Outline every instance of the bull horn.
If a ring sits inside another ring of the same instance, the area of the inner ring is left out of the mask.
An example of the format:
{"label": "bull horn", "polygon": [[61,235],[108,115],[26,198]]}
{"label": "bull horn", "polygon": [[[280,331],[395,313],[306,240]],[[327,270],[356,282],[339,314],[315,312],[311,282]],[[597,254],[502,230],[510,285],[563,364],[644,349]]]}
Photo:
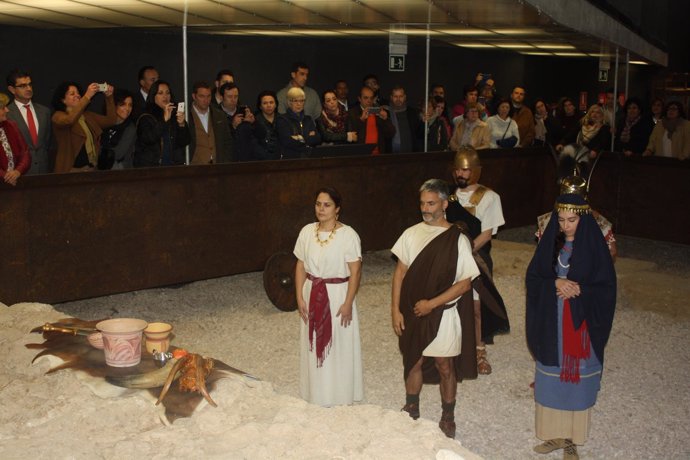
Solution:
{"label": "bull horn", "polygon": [[158,399],[154,405],[158,405],[163,400],[167,393],[172,383],[175,379],[177,373],[186,362],[189,358],[189,354],[175,362],[166,379]]}
{"label": "bull horn", "polygon": [[151,372],[126,376],[106,376],[105,380],[114,385],[126,388],[139,389],[147,389],[160,387],[164,385],[173,368],[179,359],[173,358],[168,360],[164,366]]}
{"label": "bull horn", "polygon": [[[217,407],[217,403],[212,399],[206,387],[205,364],[200,363],[196,367],[196,380],[198,389],[207,401],[210,404],[214,407]],[[210,362],[209,370],[213,368],[213,359],[209,358],[209,364]]]}

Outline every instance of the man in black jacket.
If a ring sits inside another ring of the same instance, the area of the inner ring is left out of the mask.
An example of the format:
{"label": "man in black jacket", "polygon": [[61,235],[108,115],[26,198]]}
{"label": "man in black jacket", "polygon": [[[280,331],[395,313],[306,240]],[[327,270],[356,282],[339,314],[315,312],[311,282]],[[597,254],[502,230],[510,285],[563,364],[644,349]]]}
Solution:
{"label": "man in black jacket", "polygon": [[419,144],[418,139],[423,137],[423,126],[420,115],[420,111],[413,107],[407,106],[407,97],[404,88],[398,85],[392,88],[390,96],[390,104],[391,114],[390,118],[396,130],[395,134],[391,140],[391,152],[396,153],[415,152],[423,150]]}
{"label": "man in black jacket", "polygon": [[390,152],[390,141],[395,134],[395,128],[391,121],[388,113],[383,107],[374,105],[374,93],[370,88],[365,86],[360,89],[359,104],[355,107],[351,108],[349,115],[352,127],[357,133],[358,143],[367,144],[376,144],[371,155],[376,155]]}

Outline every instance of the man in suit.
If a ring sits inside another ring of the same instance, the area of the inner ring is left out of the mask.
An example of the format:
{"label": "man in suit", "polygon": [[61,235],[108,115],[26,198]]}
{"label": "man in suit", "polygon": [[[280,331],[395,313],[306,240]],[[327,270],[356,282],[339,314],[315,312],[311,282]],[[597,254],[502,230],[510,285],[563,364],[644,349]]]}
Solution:
{"label": "man in suit", "polygon": [[135,91],[133,103],[132,119],[136,121],[143,112],[146,106],[146,102],[151,85],[159,79],[159,72],[152,66],[145,66],[140,69],[138,75],[139,91]]}
{"label": "man in suit", "polygon": [[190,164],[202,164],[225,163],[232,161],[232,139],[229,126],[223,112],[212,105],[212,86],[205,82],[198,82],[194,84],[192,96],[193,101],[192,108],[189,112],[189,126],[191,141],[189,146],[190,152]]}
{"label": "man in suit", "polygon": [[27,174],[46,174],[53,171],[53,160],[48,153],[52,137],[51,118],[50,110],[45,106],[32,102],[33,94],[32,80],[30,74],[22,70],[16,69],[11,71],[7,77],[7,89],[14,97],[14,101],[8,105],[8,118],[17,123],[18,127],[28,146],[32,161],[31,166]]}

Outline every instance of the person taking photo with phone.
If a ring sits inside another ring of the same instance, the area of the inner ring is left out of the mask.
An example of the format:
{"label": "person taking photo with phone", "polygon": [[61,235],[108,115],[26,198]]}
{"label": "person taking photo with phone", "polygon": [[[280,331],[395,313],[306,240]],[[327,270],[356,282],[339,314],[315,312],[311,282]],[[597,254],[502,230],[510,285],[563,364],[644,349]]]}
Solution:
{"label": "person taking photo with phone", "polygon": [[[52,126],[57,144],[57,151],[54,172],[59,173],[94,170],[98,162],[100,139],[103,130],[116,124],[117,118],[113,95],[114,87],[105,83],[90,83],[82,97],[82,91],[78,83],[66,81],[59,84],[52,97],[52,105],[55,111],[52,117]],[[105,96],[106,115],[101,115],[86,109],[97,92],[103,92]]]}
{"label": "person taking photo with phone", "polygon": [[177,105],[172,102],[173,98],[169,84],[161,79],[152,84],[148,96],[144,112],[137,121],[137,139],[133,159],[133,167],[143,167],[181,165],[185,163],[185,148],[190,142],[190,134],[183,111],[177,110]]}

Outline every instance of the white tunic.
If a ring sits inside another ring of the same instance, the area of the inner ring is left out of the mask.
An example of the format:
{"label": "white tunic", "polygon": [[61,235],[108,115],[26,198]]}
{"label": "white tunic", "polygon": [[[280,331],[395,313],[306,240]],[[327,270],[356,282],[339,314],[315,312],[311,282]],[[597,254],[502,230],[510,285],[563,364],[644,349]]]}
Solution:
{"label": "white tunic", "polygon": [[[445,357],[459,356],[461,349],[462,330],[457,307],[444,310],[436,338],[423,350],[423,356]],[[405,266],[409,267],[422,250],[436,237],[448,229],[447,228],[429,225],[423,221],[409,228],[402,234],[391,250]],[[472,255],[470,240],[462,233],[458,240],[458,256],[454,283],[467,278],[475,279],[480,273]],[[459,298],[448,303],[455,303]]]}
{"label": "white tunic", "polygon": [[[340,326],[340,318],[336,314],[346,299],[348,283],[326,285],[330,305],[332,328],[332,337],[331,346],[321,367],[317,367],[316,346],[310,351],[309,327],[300,317],[300,394],[303,399],[322,406],[346,405],[363,399],[363,384],[362,359],[356,302],[353,303],[351,324],[347,327]],[[361,260],[361,246],[359,236],[351,227],[344,225],[338,229],[328,244],[322,246],[317,243],[314,232],[316,223],[307,224],[301,231],[294,249],[295,256],[304,263],[306,272],[318,278],[345,278],[351,276],[347,263]],[[306,279],[303,289],[303,296],[308,307],[312,282]],[[325,241],[331,232],[320,232],[320,238]]]}
{"label": "white tunic", "polygon": [[[475,208],[475,217],[481,221],[481,232],[492,229],[492,235],[496,235],[498,228],[505,224],[500,197],[497,193],[488,188],[485,193]],[[474,191],[464,191],[458,188],[456,194],[459,204],[465,208],[472,207],[470,200]]]}

